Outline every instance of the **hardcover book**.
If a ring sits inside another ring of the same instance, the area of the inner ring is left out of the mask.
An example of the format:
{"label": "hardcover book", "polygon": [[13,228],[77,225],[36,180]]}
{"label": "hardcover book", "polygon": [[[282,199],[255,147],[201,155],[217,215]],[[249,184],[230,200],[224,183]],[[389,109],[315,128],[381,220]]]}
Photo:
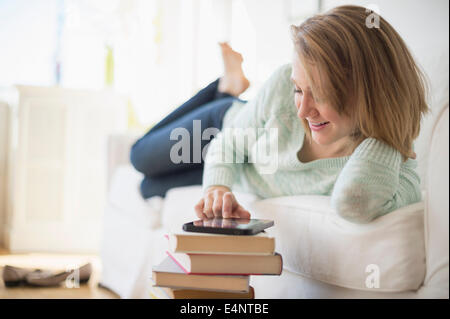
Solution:
{"label": "hardcover book", "polygon": [[246,275],[280,275],[282,271],[282,258],[280,254],[276,253],[273,255],[230,255],[208,254],[196,254],[176,253],[166,252],[186,273],[193,274],[220,274],[229,275],[233,274]]}
{"label": "hardcover book", "polygon": [[255,235],[247,236],[224,235],[201,233],[183,232],[167,234],[169,242],[169,248],[170,252],[177,253],[179,252],[184,253],[228,254],[261,255],[273,255],[275,251],[275,241],[274,237],[269,236],[266,232],[262,232]]}
{"label": "hardcover book", "polygon": [[191,275],[186,273],[173,259],[168,256],[158,265],[153,267],[152,278],[156,286],[177,288],[196,289],[204,289],[228,292],[248,292],[249,288],[249,276],[236,276],[214,275]]}
{"label": "hardcover book", "polygon": [[255,296],[253,287],[250,286],[248,292],[239,293],[235,292],[230,292],[212,291],[206,290],[184,289],[163,287],[153,286],[150,291],[150,297],[153,299],[254,299],[254,295]]}

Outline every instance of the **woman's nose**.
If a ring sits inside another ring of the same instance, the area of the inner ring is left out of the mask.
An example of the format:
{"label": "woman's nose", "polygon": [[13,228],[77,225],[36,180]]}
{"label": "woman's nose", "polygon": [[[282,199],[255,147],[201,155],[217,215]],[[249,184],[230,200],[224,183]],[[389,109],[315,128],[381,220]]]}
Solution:
{"label": "woman's nose", "polygon": [[297,114],[299,118],[303,119],[309,117],[313,117],[317,114],[312,114],[314,113],[318,113],[315,107],[315,103],[313,99],[309,94],[305,94],[300,100],[298,107],[298,111]]}

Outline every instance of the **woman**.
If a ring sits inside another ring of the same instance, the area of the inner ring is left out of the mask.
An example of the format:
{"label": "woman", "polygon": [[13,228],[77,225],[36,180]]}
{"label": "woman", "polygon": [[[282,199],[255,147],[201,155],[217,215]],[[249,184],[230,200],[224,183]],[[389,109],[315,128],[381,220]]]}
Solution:
{"label": "woman", "polygon": [[[217,105],[210,109],[204,106],[186,113],[181,109],[183,123],[170,122],[161,138],[146,146],[158,155],[151,162],[144,156],[142,168],[155,166],[150,176],[156,183],[168,181],[171,187],[184,185],[193,181],[198,185],[202,169],[204,194],[195,207],[196,215],[202,219],[221,216],[225,217],[250,218],[250,213],[236,201],[231,189],[253,193],[263,198],[296,195],[329,195],[334,208],[342,217],[354,222],[365,223],[401,207],[421,201],[420,180],[415,171],[417,165],[412,141],[419,135],[421,117],[427,110],[423,78],[403,41],[393,28],[380,16],[379,28],[366,27],[366,8],[354,6],[342,6],[309,19],[297,27],[291,27],[295,49],[292,65],[283,66],[273,74],[253,100],[244,105],[234,97],[230,97],[226,105]],[[159,170],[157,160],[168,156],[169,150],[158,146],[169,141],[167,128],[184,127],[192,132],[192,118],[200,118],[195,112],[210,120],[204,122],[223,130],[210,142],[205,162],[196,165],[180,163],[165,171],[167,164]],[[277,168],[267,173],[262,162],[255,160],[255,150],[276,141],[276,156],[271,157]],[[235,148],[243,129],[254,129],[255,137]],[[266,131],[276,130],[276,138],[267,137]],[[137,166],[132,151],[132,162]],[[210,118],[216,113],[215,122]],[[159,123],[155,130],[162,129]],[[176,177],[176,183],[169,180]],[[242,157],[243,161],[233,160]],[[139,147],[140,140],[134,148]]]}
{"label": "woman", "polygon": [[[284,66],[276,72],[260,91],[257,97],[232,117],[227,116],[224,121],[224,127],[241,128],[274,128],[278,130],[278,169],[272,174],[260,174],[259,164],[246,162],[242,164],[225,162],[222,158],[224,153],[236,153],[231,139],[226,140],[222,134],[211,142],[206,159],[203,180],[204,195],[195,207],[198,218],[226,217],[249,218],[251,214],[237,202],[232,192],[232,188],[254,193],[264,198],[304,194],[331,195],[331,202],[337,213],[349,221],[365,223],[399,208],[421,200],[420,180],[415,170],[417,166],[413,149],[413,140],[419,135],[421,118],[428,110],[426,103],[423,77],[402,39],[389,23],[380,17],[379,28],[366,27],[367,8],[352,6],[340,6],[326,13],[314,16],[297,27],[291,27],[295,50],[292,65]],[[265,136],[257,136],[255,143],[239,151],[249,156],[258,144],[264,143]],[[234,106],[228,112],[233,112]]]}

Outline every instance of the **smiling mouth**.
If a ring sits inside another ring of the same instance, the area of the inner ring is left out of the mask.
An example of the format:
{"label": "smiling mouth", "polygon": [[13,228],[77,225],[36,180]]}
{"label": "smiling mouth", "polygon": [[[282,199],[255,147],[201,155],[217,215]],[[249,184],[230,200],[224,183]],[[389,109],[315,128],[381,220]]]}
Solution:
{"label": "smiling mouth", "polygon": [[326,122],[314,123],[310,123],[312,122],[308,123],[312,126],[316,127],[320,127],[329,123],[331,122],[327,121]]}

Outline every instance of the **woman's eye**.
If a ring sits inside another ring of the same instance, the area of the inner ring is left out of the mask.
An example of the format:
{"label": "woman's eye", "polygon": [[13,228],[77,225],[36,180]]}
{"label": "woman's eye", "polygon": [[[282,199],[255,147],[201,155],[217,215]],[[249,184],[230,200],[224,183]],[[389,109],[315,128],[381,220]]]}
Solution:
{"label": "woman's eye", "polygon": [[294,89],[294,93],[297,94],[303,94],[303,91],[298,89]]}

